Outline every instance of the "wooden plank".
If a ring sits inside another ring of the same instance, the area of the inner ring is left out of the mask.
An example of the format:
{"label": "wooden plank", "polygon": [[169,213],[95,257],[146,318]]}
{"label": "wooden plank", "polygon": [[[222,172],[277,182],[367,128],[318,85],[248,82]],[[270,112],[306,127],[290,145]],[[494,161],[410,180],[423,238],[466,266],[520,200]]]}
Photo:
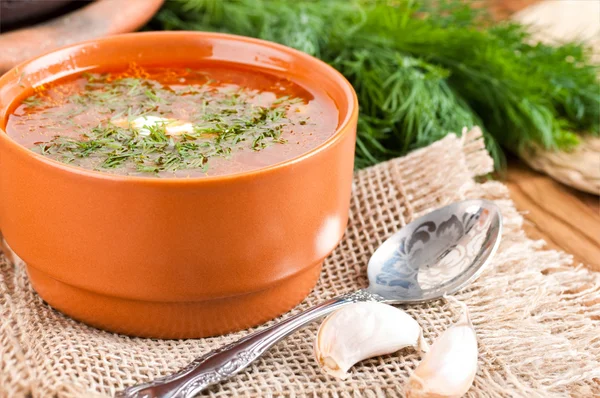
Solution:
{"label": "wooden plank", "polygon": [[516,158],[510,158],[508,170],[505,181],[518,210],[522,212],[526,220],[524,228],[530,238],[545,240],[551,248],[562,250],[573,255],[576,263],[581,263],[593,270],[600,271],[600,197],[577,191],[531,169]]}
{"label": "wooden plank", "polygon": [[[572,254],[576,264],[581,263],[593,270],[600,271],[600,197],[578,191],[562,184],[545,175],[531,169],[514,156],[508,161],[508,172],[505,180],[517,209],[522,212],[525,218],[524,230],[532,238],[545,240],[550,247]],[[486,0],[497,19],[507,18],[524,8],[535,10],[528,7],[540,1],[533,0]],[[582,28],[579,18],[562,19],[553,17],[551,22],[546,11],[539,16],[540,20],[536,25],[545,27],[547,33],[552,30],[560,32],[559,36],[564,36],[565,27],[571,25],[570,32],[579,32]],[[578,7],[575,1],[568,2],[564,1],[552,8],[560,14],[568,7],[572,10],[586,12],[582,7]],[[594,24],[596,20],[585,20]]]}

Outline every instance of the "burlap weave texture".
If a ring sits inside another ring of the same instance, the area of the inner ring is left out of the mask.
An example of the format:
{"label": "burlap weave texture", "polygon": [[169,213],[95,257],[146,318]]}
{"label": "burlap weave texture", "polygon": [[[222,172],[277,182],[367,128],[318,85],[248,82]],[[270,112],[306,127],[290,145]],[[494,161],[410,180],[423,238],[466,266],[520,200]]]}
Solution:
{"label": "burlap weave texture", "polygon": [[[475,129],[459,138],[451,134],[435,144],[406,156],[356,172],[350,219],[344,239],[326,261],[317,287],[303,303],[284,317],[331,297],[366,285],[366,265],[371,254],[382,241],[412,219],[437,207],[464,198],[486,198],[495,201],[502,210],[505,227],[501,246],[490,267],[473,285],[455,296],[469,305],[480,345],[479,368],[470,397],[509,397],[600,396],[600,276],[582,267],[573,267],[570,255],[543,249],[543,242],[528,240],[521,229],[523,220],[514,208],[505,185],[491,181],[478,184],[473,178],[490,172],[493,163],[484,148],[480,133]],[[164,341],[134,338],[104,332],[73,321],[45,305],[32,290],[22,266],[13,267],[5,258],[0,264],[0,397],[60,397],[107,396],[124,387],[172,372],[209,350],[235,340],[248,332],[198,340]],[[207,392],[214,397],[245,396],[270,396],[369,397],[402,396],[403,385],[420,358],[414,351],[407,349],[398,353],[364,361],[353,368],[351,377],[344,381],[333,379],[320,371],[311,352],[317,325],[312,325],[279,344],[244,373]],[[430,342],[458,317],[459,309],[444,299],[405,308],[423,327],[426,339]]]}

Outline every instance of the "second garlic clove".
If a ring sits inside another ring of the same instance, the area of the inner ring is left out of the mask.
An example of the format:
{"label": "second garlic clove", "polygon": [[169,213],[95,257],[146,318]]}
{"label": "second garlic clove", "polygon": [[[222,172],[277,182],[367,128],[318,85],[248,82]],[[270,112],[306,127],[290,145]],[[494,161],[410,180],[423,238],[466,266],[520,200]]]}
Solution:
{"label": "second garlic clove", "polygon": [[413,346],[423,351],[427,350],[427,344],[423,338],[421,328],[417,322],[402,310],[387,304],[376,302],[362,302],[348,305],[333,313],[324,320],[318,331],[314,346],[314,350],[317,361],[325,372],[338,378],[345,379],[348,375],[348,370],[356,363],[371,357],[392,353],[408,346]]}
{"label": "second garlic clove", "polygon": [[434,342],[429,351],[410,377],[405,391],[407,398],[457,398],[462,396],[470,389],[477,371],[478,351],[477,338],[469,316],[467,305],[459,302],[462,308],[462,313],[460,319],[445,331]]}

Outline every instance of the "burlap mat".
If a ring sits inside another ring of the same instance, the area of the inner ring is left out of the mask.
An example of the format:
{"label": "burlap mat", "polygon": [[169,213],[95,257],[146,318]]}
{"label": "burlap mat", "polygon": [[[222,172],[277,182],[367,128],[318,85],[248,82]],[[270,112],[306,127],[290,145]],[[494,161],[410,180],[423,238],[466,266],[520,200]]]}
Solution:
{"label": "burlap mat", "polygon": [[[479,369],[470,396],[505,397],[600,396],[600,276],[580,267],[572,267],[568,254],[542,249],[543,243],[527,239],[521,229],[522,217],[515,211],[505,186],[497,182],[476,183],[473,178],[492,170],[492,162],[485,150],[479,132],[475,131],[460,138],[450,135],[429,147],[356,173],[349,225],[344,240],[325,263],[319,284],[312,293],[292,314],[332,296],[366,285],[366,265],[370,255],[383,240],[413,218],[443,204],[465,198],[489,198],[501,207],[506,222],[503,241],[493,263],[479,280],[456,297],[470,306],[480,345]],[[0,265],[0,390],[3,397],[18,397],[30,394],[34,397],[106,396],[126,386],[172,372],[207,351],[234,340],[247,332],[215,338],[180,341],[159,341],[126,337],[97,330],[74,321],[49,308],[32,291],[22,267],[12,267],[5,259]],[[285,396],[366,397],[401,396],[404,383],[420,357],[410,350],[365,361],[353,368],[351,379],[339,381],[321,373],[313,357],[312,346],[317,325],[313,325],[276,346],[245,373],[211,390],[210,396]],[[429,343],[457,318],[458,308],[443,300],[405,308],[424,328]]]}

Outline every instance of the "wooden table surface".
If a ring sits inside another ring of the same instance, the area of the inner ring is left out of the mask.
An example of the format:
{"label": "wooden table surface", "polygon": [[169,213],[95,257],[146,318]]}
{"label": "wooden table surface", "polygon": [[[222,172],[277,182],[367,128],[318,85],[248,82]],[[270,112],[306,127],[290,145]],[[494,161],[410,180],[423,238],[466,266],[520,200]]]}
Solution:
{"label": "wooden table surface", "polygon": [[549,247],[562,250],[574,256],[575,264],[581,263],[593,270],[600,272],[600,196],[580,192],[555,181],[549,177],[533,170],[516,158],[509,158],[507,174],[503,181],[508,187],[518,210],[523,213],[525,220],[524,229],[530,238],[546,240]]}

